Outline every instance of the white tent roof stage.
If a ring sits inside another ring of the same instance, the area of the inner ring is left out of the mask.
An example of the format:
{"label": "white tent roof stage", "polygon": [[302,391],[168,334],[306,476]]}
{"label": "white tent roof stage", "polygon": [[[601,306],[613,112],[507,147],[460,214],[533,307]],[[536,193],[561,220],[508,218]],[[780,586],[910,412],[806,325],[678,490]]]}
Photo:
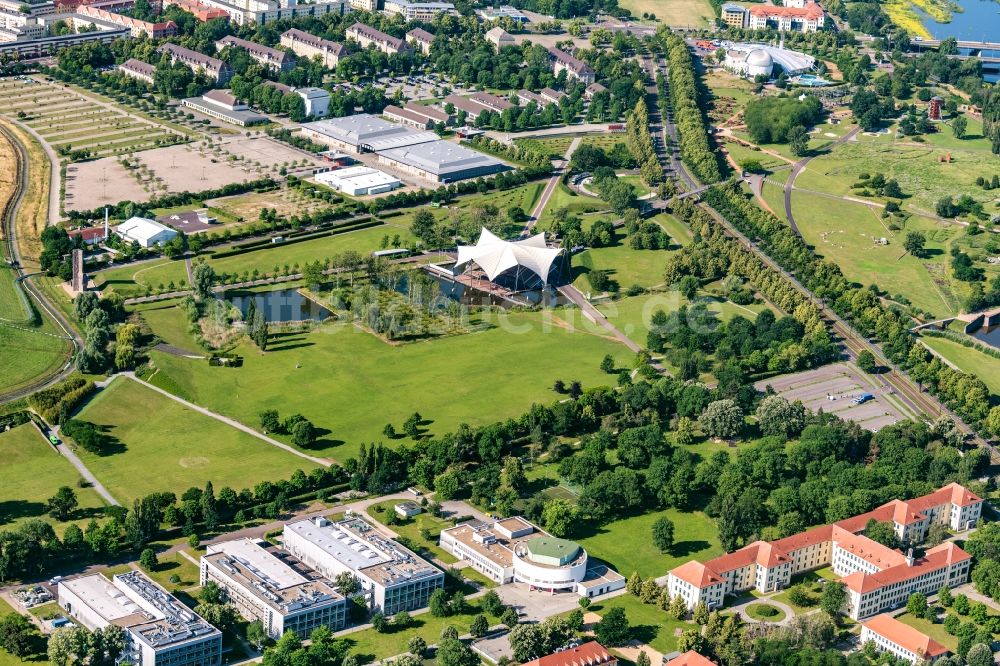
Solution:
{"label": "white tent roof stage", "polygon": [[563,250],[556,248],[548,248],[545,242],[543,233],[519,241],[504,241],[483,227],[480,236],[475,246],[458,246],[458,258],[455,265],[456,269],[471,263],[478,265],[486,274],[489,280],[493,281],[501,274],[513,268],[524,268],[538,276],[544,284],[548,284],[548,276],[553,263]]}

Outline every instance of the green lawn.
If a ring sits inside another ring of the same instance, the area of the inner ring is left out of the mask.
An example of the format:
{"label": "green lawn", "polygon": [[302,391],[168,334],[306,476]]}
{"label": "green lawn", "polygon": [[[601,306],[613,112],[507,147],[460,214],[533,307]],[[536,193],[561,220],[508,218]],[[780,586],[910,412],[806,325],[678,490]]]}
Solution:
{"label": "green lawn", "polygon": [[[388,526],[388,528],[418,546],[429,551],[445,562],[452,563],[459,561],[455,557],[438,546],[438,536],[442,530],[453,526],[451,521],[436,517],[429,513],[425,512],[394,525]],[[389,500],[369,506],[366,510],[369,516],[380,523],[385,524],[390,514],[395,515],[394,507],[400,500]],[[431,535],[431,539],[425,539],[421,533],[425,528]]]}
{"label": "green lawn", "polygon": [[[625,577],[637,570],[643,578],[664,576],[669,570],[691,559],[704,560],[722,554],[715,523],[701,512],[683,512],[673,509],[669,509],[627,518],[593,528],[594,532],[577,539],[590,555],[610,563]],[[675,545],[669,553],[663,554],[652,544],[652,525],[660,517],[668,517],[675,524]]]}
{"label": "green lawn", "polygon": [[[573,214],[578,215],[591,212],[608,210],[608,206],[598,198],[578,194],[561,183],[555,189],[539,219],[536,228],[540,230],[548,229],[555,211],[561,208],[566,208]],[[530,209],[525,211],[530,213]]]}
{"label": "green lawn", "polygon": [[773,605],[764,602],[749,604],[746,609],[748,614],[755,619],[766,622],[779,622],[785,619],[785,612]]}
{"label": "green lawn", "polygon": [[931,336],[923,336],[920,338],[923,343],[962,370],[976,375],[982,379],[993,393],[1000,393],[1000,360],[981,352],[976,349],[964,346],[946,338]]}
{"label": "green lawn", "polygon": [[957,648],[958,638],[947,633],[944,628],[944,624],[935,624],[925,619],[915,617],[907,612],[897,616],[898,620],[922,632],[954,652]]}
{"label": "green lawn", "polygon": [[684,27],[707,27],[715,16],[712,6],[705,0],[686,1],[682,0],[622,0],[620,6],[631,11],[634,16],[639,17],[645,13],[653,14],[659,20],[671,26]]}
{"label": "green lawn", "polygon": [[642,603],[638,598],[630,594],[624,594],[613,598],[598,601],[590,606],[588,610],[603,616],[609,610],[618,607],[623,609],[629,621],[632,638],[653,648],[665,655],[677,648],[677,633],[697,626],[693,622],[676,620],[670,617],[655,605]]}
{"label": "green lawn", "polygon": [[[573,257],[576,276],[573,283],[584,292],[591,291],[591,286],[586,274],[591,270],[608,270],[613,278],[618,282],[622,291],[635,284],[648,288],[662,284],[664,267],[671,250],[635,250],[630,247],[623,229],[618,229],[618,243],[610,247],[591,248]],[[661,214],[651,219],[662,226],[672,239],[672,249],[676,250],[690,241],[690,231],[674,217],[666,214]]]}
{"label": "green lawn", "polygon": [[771,170],[783,166],[787,167],[790,164],[786,161],[759,150],[754,150],[735,141],[730,141],[724,144],[725,148],[739,165],[744,165],[747,161],[752,160],[759,162],[764,169]]}
{"label": "green lawn", "polygon": [[[122,450],[99,456],[78,448],[81,458],[114,497],[128,507],[134,499],[156,491],[172,491],[179,494],[193,486],[202,487],[211,480],[216,488],[229,486],[235,489],[251,488],[259,481],[287,478],[298,468],[307,472],[315,466],[311,462],[281,450],[207,416],[196,413],[136,382],[119,377],[92,400],[77,417],[104,427],[109,435],[117,439]],[[206,370],[217,371],[204,361],[198,361]]]}
{"label": "green lawn", "polygon": [[[523,413],[534,402],[552,402],[559,397],[550,389],[555,379],[579,380],[586,386],[607,384],[610,378],[598,369],[599,360],[610,352],[623,367],[631,356],[624,347],[604,337],[584,332],[579,310],[488,313],[490,328],[480,332],[394,346],[347,323],[329,323],[310,333],[295,334],[275,344],[263,355],[246,342],[234,350],[245,358],[241,369],[212,368],[204,361],[180,358],[153,351],[151,355],[158,368],[192,401],[256,427],[260,410],[277,408],[284,417],[298,412],[330,432],[317,443],[322,455],[343,460],[356,454],[362,442],[381,441],[384,424],[393,423],[397,430],[415,410],[428,420],[427,429],[438,435],[454,430],[460,423],[484,424]],[[490,377],[487,386],[480,377]]]}
{"label": "green lawn", "polygon": [[28,423],[0,434],[0,457],[4,461],[0,468],[0,528],[7,529],[30,518],[44,518],[52,522],[59,533],[70,523],[59,523],[47,517],[47,501],[62,486],[68,486],[76,491],[79,507],[71,522],[83,525],[93,516],[98,515],[104,503],[94,489],[77,487],[78,473],[68,460],[54,451],[32,424]]}
{"label": "green lawn", "polygon": [[[468,632],[474,618],[480,612],[476,601],[469,601],[469,612],[459,615],[444,617],[436,617],[427,612],[412,616],[412,625],[403,630],[378,633],[372,628],[348,634],[342,637],[349,643],[351,653],[358,656],[360,663],[366,663],[398,655],[407,652],[407,644],[413,636],[421,636],[429,644],[437,643],[444,628],[451,625],[457,629],[460,635]],[[498,618],[487,616],[491,624],[498,624]]]}
{"label": "green lawn", "polygon": [[154,260],[154,261],[109,268],[94,275],[93,279],[97,289],[115,291],[127,297],[146,292],[146,287],[156,290],[160,284],[167,285],[172,281],[177,285],[187,278],[184,261],[165,259]]}
{"label": "green lawn", "polygon": [[[168,555],[159,555],[158,564],[153,570],[142,569],[144,573],[154,580],[171,593],[199,586],[200,580],[200,569],[177,551]],[[170,580],[175,576],[180,579],[175,583]],[[199,555],[195,553],[194,558],[198,559]]]}
{"label": "green lawn", "polygon": [[138,312],[149,325],[152,330],[166,343],[198,354],[202,352],[194,338],[189,332],[189,323],[185,316],[179,316],[178,299],[142,304],[131,307],[129,311]]}
{"label": "green lawn", "polygon": [[[901,294],[922,310],[941,315],[957,312],[961,294],[954,291],[965,287],[954,284],[948,277],[945,262],[950,239],[960,231],[955,226],[912,216],[901,231],[893,231],[881,216],[881,212],[863,204],[828,198],[797,191],[792,198],[793,211],[799,229],[806,241],[815,246],[818,253],[838,264],[847,278],[867,285],[876,284],[891,295]],[[927,237],[928,258],[917,258],[904,252],[902,244],[906,231],[923,231]],[[883,237],[889,240],[889,245],[877,245],[874,240]]]}

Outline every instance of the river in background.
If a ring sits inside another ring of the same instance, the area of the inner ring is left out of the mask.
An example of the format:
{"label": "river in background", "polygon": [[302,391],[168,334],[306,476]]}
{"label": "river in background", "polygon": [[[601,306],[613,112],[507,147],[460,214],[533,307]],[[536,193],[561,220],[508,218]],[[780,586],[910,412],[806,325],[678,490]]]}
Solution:
{"label": "river in background", "polygon": [[945,39],[949,37],[954,37],[960,40],[1000,42],[1000,3],[995,0],[959,0],[959,4],[963,8],[963,12],[952,12],[952,22],[944,24],[937,23],[918,7],[914,7],[915,12],[922,18],[925,26],[935,39]]}

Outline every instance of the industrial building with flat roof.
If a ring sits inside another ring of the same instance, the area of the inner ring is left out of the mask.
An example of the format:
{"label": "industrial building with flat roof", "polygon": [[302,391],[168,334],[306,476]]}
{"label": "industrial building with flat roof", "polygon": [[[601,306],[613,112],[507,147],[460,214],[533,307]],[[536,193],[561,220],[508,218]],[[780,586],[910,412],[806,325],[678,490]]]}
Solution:
{"label": "industrial building with flat roof", "polygon": [[345,571],[354,575],[360,582],[371,608],[391,616],[401,611],[411,611],[426,606],[433,591],[444,587],[444,574],[432,565],[378,531],[369,523],[352,513],[336,523],[321,517],[285,524],[283,532],[284,548],[294,556],[331,580]]}
{"label": "industrial building with flat roof", "polygon": [[114,624],[125,629],[128,642],[124,659],[138,666],[215,666],[222,663],[222,633],[137,570],[117,575],[110,581],[101,574],[92,574],[58,582],[58,604],[72,617],[93,632]]}
{"label": "industrial building with flat roof", "polygon": [[347,600],[324,581],[308,579],[266,549],[262,543],[245,538],[208,546],[200,561],[200,585],[213,581],[222,589],[226,601],[235,606],[242,616],[249,621],[259,621],[270,638],[277,640],[289,629],[304,641],[315,628],[325,626],[335,631],[343,627],[346,619]]}
{"label": "industrial building with flat roof", "polygon": [[470,562],[475,569],[497,583],[504,584],[515,582],[525,583],[533,589],[548,591],[571,591],[588,598],[599,596],[623,588],[626,582],[622,576],[600,565],[593,567],[589,565],[587,552],[576,543],[551,536],[522,517],[516,516],[493,522],[474,520],[440,531],[440,546],[460,559]]}
{"label": "industrial building with flat roof", "polygon": [[336,190],[352,196],[374,195],[391,191],[401,186],[401,182],[396,178],[378,170],[363,166],[354,166],[320,173],[316,175],[315,180]]}
{"label": "industrial building with flat roof", "polygon": [[371,114],[356,114],[356,115],[323,120],[302,125],[301,131],[304,136],[328,146],[356,154],[374,152],[438,140],[438,136],[434,132],[420,131],[381,119]]}
{"label": "industrial building with flat roof", "polygon": [[377,159],[379,163],[429,181],[439,183],[448,183],[495,174],[513,168],[500,160],[450,141],[436,140],[403,147],[377,151]]}

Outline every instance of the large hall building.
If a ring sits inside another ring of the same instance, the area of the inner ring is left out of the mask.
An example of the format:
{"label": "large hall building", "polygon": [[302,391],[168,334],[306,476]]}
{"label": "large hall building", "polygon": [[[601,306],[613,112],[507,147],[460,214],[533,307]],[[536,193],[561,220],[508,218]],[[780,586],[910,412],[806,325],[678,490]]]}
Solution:
{"label": "large hall building", "polygon": [[930,494],[909,500],[893,500],[867,513],[771,542],[756,541],[736,551],[705,562],[690,561],[670,571],[667,585],[670,596],[681,596],[691,609],[703,602],[710,608],[723,607],[726,595],[753,589],[767,593],[787,587],[794,575],[829,566],[845,586],[848,594],[848,615],[855,620],[867,618],[904,603],[912,592],[931,594],[945,586],[951,588],[967,581],[972,557],[951,541],[929,549],[919,558],[885,546],[865,536],[863,532],[870,520],[890,523],[902,543],[919,543],[926,537],[932,524],[940,523],[955,531],[965,530],[975,525],[982,513],[983,500],[959,484],[952,483]]}

